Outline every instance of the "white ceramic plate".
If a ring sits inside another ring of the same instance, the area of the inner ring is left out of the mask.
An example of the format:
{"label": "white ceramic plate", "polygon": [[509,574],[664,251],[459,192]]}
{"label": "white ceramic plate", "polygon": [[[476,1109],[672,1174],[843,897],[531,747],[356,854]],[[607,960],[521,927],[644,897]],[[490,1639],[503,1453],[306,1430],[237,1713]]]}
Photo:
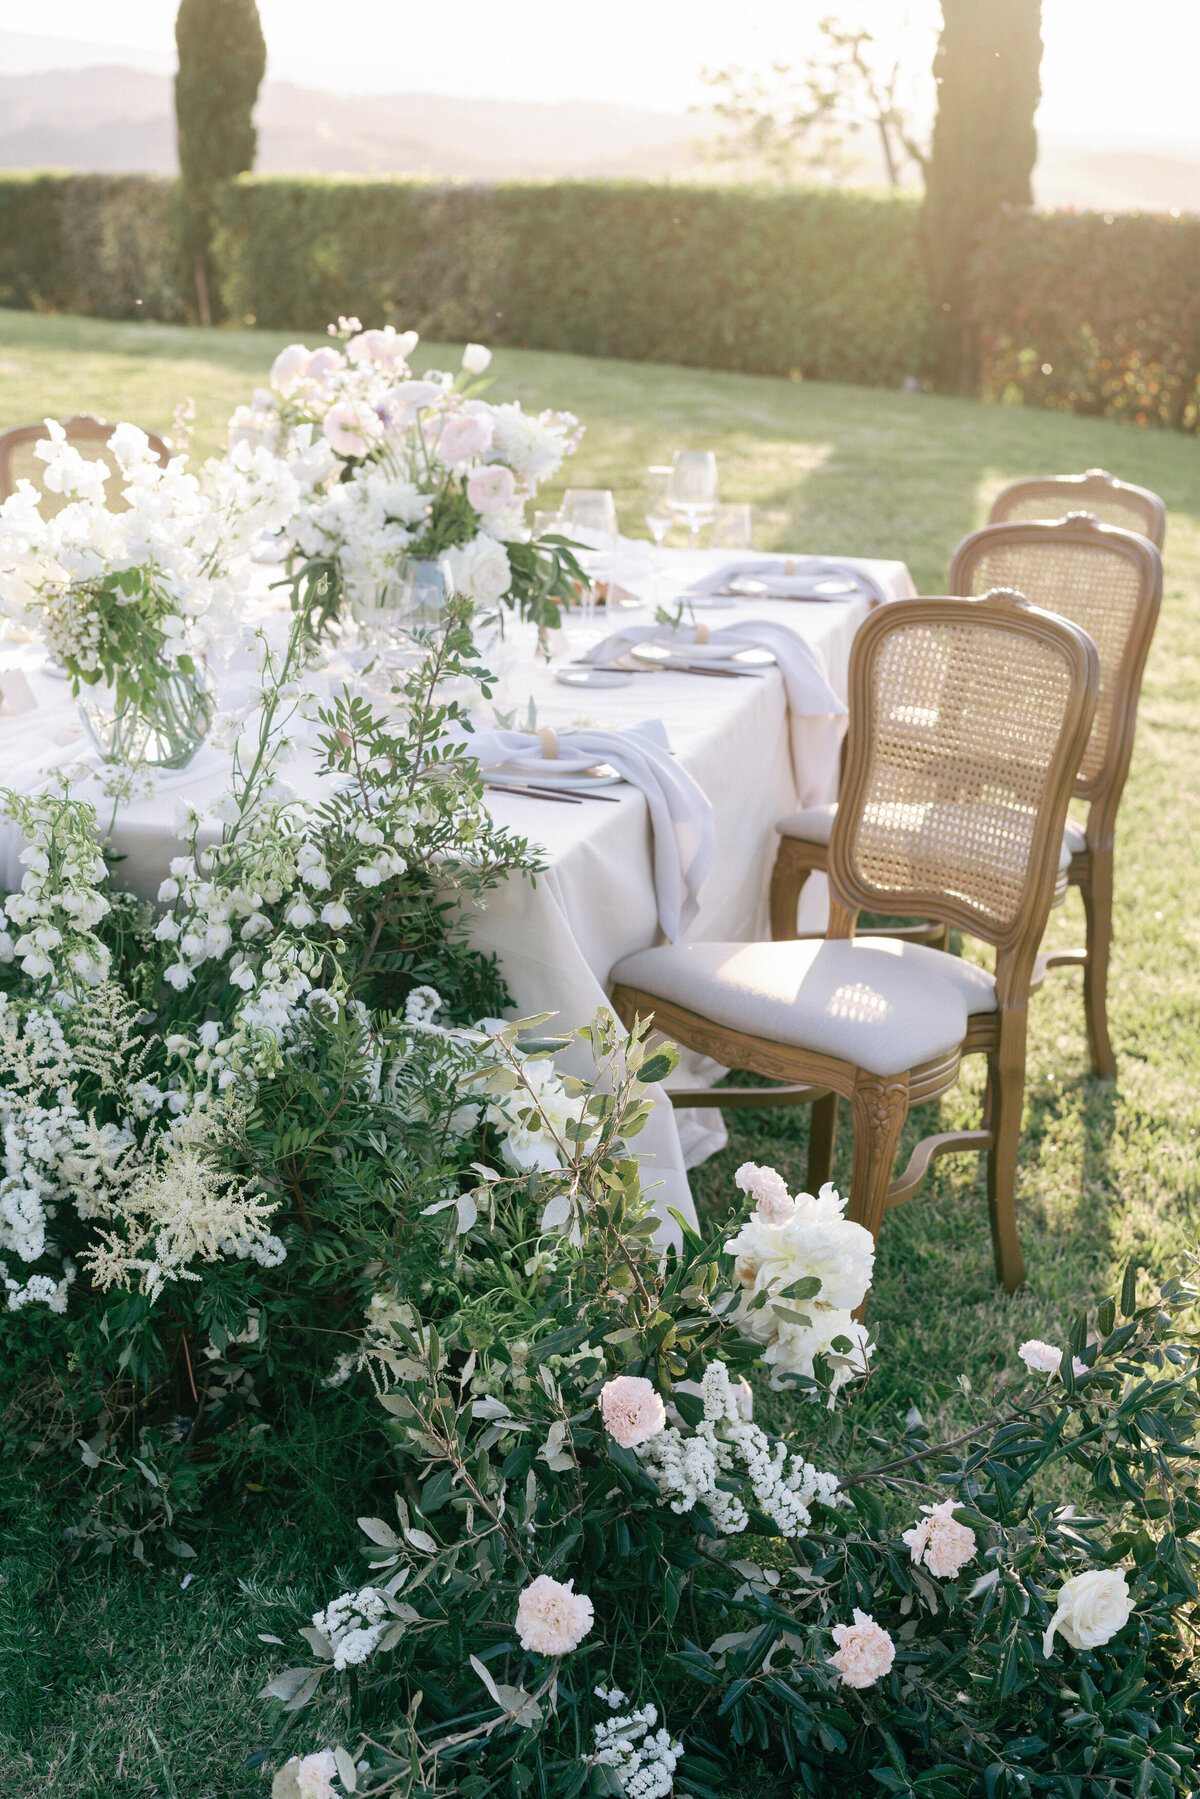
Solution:
{"label": "white ceramic plate", "polygon": [[619,670],[596,668],[560,668],[556,673],[556,681],[571,688],[616,688],[629,684],[633,676]]}
{"label": "white ceramic plate", "polygon": [[587,770],[560,769],[556,763],[548,761],[538,765],[501,764],[493,768],[481,770],[482,777],[490,784],[588,788],[605,787],[621,783],[624,778],[608,764],[598,764]]}
{"label": "white ceramic plate", "polygon": [[636,659],[650,664],[707,665],[726,669],[761,670],[776,664],[776,657],[770,650],[756,646],[737,648],[727,644],[669,644],[651,640],[634,646],[630,654]]}

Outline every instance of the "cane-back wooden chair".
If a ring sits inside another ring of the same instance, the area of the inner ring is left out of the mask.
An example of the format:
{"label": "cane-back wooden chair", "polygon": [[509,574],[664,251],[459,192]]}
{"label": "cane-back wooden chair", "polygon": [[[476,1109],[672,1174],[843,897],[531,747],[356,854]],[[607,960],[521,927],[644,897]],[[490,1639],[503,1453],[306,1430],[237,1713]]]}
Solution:
{"label": "cane-back wooden chair", "polygon": [[[44,423],[14,427],[0,436],[0,504],[15,491],[19,480],[26,479],[39,489],[42,516],[51,516],[67,503],[65,496],[48,490],[44,485],[45,463],[34,454],[35,445],[48,436]],[[124,480],[107,443],[115,427],[88,415],[79,415],[62,422],[68,441],[90,460],[104,462],[112,471],[105,484],[108,506],[113,510],[124,509],[121,493]],[[159,435],[147,432],[149,444],[160,464],[165,467],[170,458],[170,448]]]}
{"label": "cane-back wooden chair", "polygon": [[1073,512],[1087,512],[1104,523],[1145,536],[1162,552],[1165,539],[1166,507],[1161,498],[1151,490],[1122,482],[1106,471],[1094,468],[1083,474],[1017,480],[1004,487],[994,500],[989,516],[990,524],[1062,518]]}
{"label": "cane-back wooden chair", "polygon": [[1114,1078],[1117,1071],[1107,1020],[1107,985],[1113,930],[1114,826],[1132,755],[1142,675],[1161,605],[1162,565],[1157,549],[1143,536],[1101,524],[1088,515],[1072,515],[1058,522],[1038,521],[988,526],[966,538],[955,553],[949,583],[954,594],[976,595],[998,585],[1017,586],[1036,604],[1072,620],[1092,637],[1100,655],[1101,683],[1094,725],[1075,783],[1074,796],[1088,805],[1086,825],[1069,819],[1064,836],[1068,883],[1080,889],[1085,911],[1086,947],[1049,956],[1046,967],[1082,967],[1086,1026],[1092,1070],[1100,1078]]}
{"label": "cane-back wooden chair", "polygon": [[[690,1049],[791,1085],[784,1089],[725,1089],[671,1094],[679,1105],[814,1103],[808,1179],[813,1191],[830,1176],[838,1097],[849,1099],[855,1149],[848,1216],[878,1235],[884,1212],[914,1196],[933,1157],[951,1150],[987,1150],[989,1206],[997,1274],[1011,1291],[1025,1278],[1015,1221],[1014,1192],[1024,1083],[1027,998],[1038,977],[1036,954],[1053,896],[1068,799],[1095,713],[1100,671],[1096,648],[1081,630],[1005,591],[976,600],[919,597],[882,607],[858,631],[850,663],[850,725],[843,791],[830,838],[831,917],[826,939],[663,946],[628,956],[613,970],[613,1006],[625,1024],[653,1015],[656,1029]],[[924,1138],[897,1180],[892,1168],[908,1108],[950,1089],[968,1052],[988,1058],[983,1129]],[[860,909],[922,916],[967,930],[996,946],[995,975],[929,945],[854,934]]]}

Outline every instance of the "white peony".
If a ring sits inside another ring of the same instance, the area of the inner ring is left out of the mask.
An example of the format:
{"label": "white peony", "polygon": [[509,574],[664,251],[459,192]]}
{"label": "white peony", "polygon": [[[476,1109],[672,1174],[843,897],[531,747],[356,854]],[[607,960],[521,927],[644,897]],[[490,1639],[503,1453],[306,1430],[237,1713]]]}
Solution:
{"label": "white peony", "polygon": [[1059,1591],[1056,1610],[1044,1635],[1043,1653],[1047,1658],[1051,1655],[1056,1632],[1061,1633],[1069,1645],[1078,1650],[1093,1649],[1107,1644],[1127,1623],[1133,1608],[1125,1572],[1119,1569],[1098,1569],[1083,1572],[1069,1579]]}

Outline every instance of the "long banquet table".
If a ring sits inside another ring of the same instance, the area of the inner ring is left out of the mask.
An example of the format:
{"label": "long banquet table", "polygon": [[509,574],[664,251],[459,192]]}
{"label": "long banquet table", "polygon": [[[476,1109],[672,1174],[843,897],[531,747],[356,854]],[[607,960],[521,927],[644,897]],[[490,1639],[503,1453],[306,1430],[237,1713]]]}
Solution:
{"label": "long banquet table", "polygon": [[[616,730],[653,717],[664,724],[677,762],[705,792],[714,810],[716,854],[689,937],[743,941],[767,934],[766,893],[775,847],[774,820],[799,805],[798,771],[805,804],[832,797],[841,721],[833,718],[790,720],[779,670],[732,681],[660,671],[636,675],[623,687],[575,690],[556,683],[556,670],[582,650],[579,620],[570,619],[556,658],[548,664],[534,655],[532,630],[510,627],[498,700],[524,717],[532,699],[538,724],[562,732],[580,724]],[[557,804],[489,789],[488,804],[496,819],[540,846],[547,867],[535,883],[510,877],[468,921],[476,946],[496,953],[519,1017],[551,1011],[564,1031],[585,1024],[604,1003],[609,970],[622,957],[655,942],[658,930],[647,803],[640,791],[620,785],[606,790],[618,803]],[[0,643],[0,785],[37,792],[53,768],[93,761],[65,681],[54,676],[37,644]],[[181,846],[174,834],[179,800],[207,808],[225,791],[229,758],[205,745],[186,771],[157,775],[154,794],[120,809],[112,834],[126,885],[150,899]],[[686,1172],[725,1144],[720,1112],[677,1112],[661,1097],[638,1143],[661,1216],[669,1205],[694,1218]],[[798,632],[820,657],[834,692],[845,698],[850,645],[872,602],[858,598],[824,602],[741,600],[729,608],[696,614],[714,629],[746,619],[770,620]],[[628,544],[616,578],[647,603],[608,617],[600,608],[592,632],[653,622],[653,599],[669,604],[700,571],[731,560],[729,552],[664,552],[655,582],[646,555]],[[867,573],[890,600],[916,591],[901,562],[840,558]],[[0,888],[20,886],[19,839],[11,826],[0,828]],[[827,902],[823,880],[805,888],[801,928],[821,930]],[[281,599],[267,592],[275,571],[262,570],[256,604],[278,633],[286,628]],[[674,1084],[703,1085],[720,1070],[689,1056],[674,1076]],[[235,702],[251,677],[236,670],[225,682],[221,703]],[[591,1071],[581,1050],[571,1050],[559,1065],[583,1077]],[[303,753],[285,775],[308,798]],[[23,676],[14,689],[3,677],[15,669]]]}

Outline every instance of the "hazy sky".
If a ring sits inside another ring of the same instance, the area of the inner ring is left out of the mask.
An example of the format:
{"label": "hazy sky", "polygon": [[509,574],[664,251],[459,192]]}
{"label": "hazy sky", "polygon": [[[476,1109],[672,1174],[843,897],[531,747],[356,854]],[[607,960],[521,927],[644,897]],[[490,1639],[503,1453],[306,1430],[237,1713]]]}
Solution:
{"label": "hazy sky", "polygon": [[[880,41],[894,41],[905,17],[915,66],[925,68],[938,8],[934,0],[766,0],[592,0],[450,0],[450,4],[418,5],[396,0],[259,0],[273,76],[350,92],[424,91],[518,99],[603,100],[679,110],[705,97],[700,68],[801,58],[815,20],[830,11],[872,27]],[[1043,128],[1080,135],[1195,137],[1195,72],[1200,60],[1200,4],[1193,0],[1044,0]],[[0,0],[0,29],[134,49],[165,60],[173,53],[174,0],[40,0],[35,10],[24,0]],[[1136,12],[1137,30],[1131,53],[1130,12]]]}

